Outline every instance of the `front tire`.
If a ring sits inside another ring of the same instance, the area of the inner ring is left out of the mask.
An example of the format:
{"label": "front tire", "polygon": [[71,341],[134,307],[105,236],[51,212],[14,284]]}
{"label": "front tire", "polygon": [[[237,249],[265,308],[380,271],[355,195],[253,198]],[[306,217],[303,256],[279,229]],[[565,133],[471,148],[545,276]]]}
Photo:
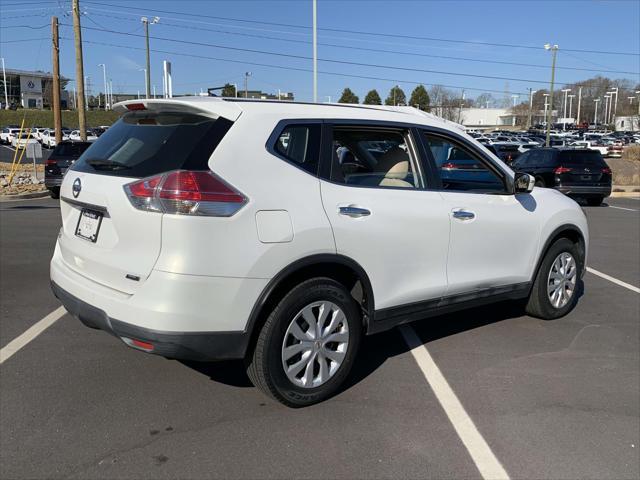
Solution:
{"label": "front tire", "polygon": [[316,278],[305,281],[290,291],[278,304],[269,316],[259,334],[253,354],[249,361],[247,373],[252,383],[267,395],[290,407],[302,407],[321,402],[335,393],[345,380],[353,365],[362,334],[362,320],[359,306],[342,284],[328,278]]}
{"label": "front tire", "polygon": [[562,237],[552,244],[545,256],[540,266],[525,309],[528,314],[535,317],[548,320],[559,318],[570,312],[576,305],[578,298],[578,291],[581,284],[580,277],[583,267],[584,259],[577,245],[568,239]]}

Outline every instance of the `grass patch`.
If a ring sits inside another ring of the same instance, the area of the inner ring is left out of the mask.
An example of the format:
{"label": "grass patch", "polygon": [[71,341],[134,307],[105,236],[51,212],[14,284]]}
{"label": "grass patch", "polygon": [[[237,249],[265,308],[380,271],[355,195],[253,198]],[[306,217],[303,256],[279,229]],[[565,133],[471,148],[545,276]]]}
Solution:
{"label": "grass patch", "polygon": [[[10,110],[0,110],[0,127],[12,124],[20,125],[24,117],[26,126],[39,126],[53,128],[53,112],[50,110],[19,109],[14,111]],[[119,118],[118,114],[112,111],[102,111],[94,110],[86,112],[86,116],[87,126],[94,127],[101,125],[111,125],[115,120]],[[78,128],[78,115],[76,111],[62,111],[62,126],[72,128]]]}

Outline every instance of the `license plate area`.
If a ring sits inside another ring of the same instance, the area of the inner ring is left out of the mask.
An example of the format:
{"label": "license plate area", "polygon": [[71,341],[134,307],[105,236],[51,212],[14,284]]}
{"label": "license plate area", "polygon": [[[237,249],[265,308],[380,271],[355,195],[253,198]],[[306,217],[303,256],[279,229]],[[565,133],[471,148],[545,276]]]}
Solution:
{"label": "license plate area", "polygon": [[592,180],[592,175],[582,175],[581,178],[581,180],[585,180],[589,181]]}
{"label": "license plate area", "polygon": [[78,237],[90,242],[95,243],[97,240],[104,213],[89,209],[82,209],[79,216],[78,223],[76,227],[75,234]]}

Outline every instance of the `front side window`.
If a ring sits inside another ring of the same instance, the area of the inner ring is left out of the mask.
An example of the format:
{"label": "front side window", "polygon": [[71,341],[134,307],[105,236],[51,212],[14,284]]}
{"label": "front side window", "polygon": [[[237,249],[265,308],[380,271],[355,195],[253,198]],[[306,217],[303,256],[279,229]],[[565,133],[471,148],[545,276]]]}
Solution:
{"label": "front side window", "polygon": [[432,155],[444,189],[446,190],[485,193],[505,193],[506,189],[503,179],[486,165],[478,156],[467,148],[452,140],[436,135],[425,133],[424,137],[427,147]]}
{"label": "front side window", "polygon": [[321,128],[320,124],[310,124],[308,125],[296,124],[286,126],[279,135],[274,146],[274,150],[281,156],[297,166],[314,175],[317,175],[319,162],[319,154],[320,134]]}
{"label": "front side window", "polygon": [[407,143],[408,132],[400,130],[348,127],[340,127],[336,126],[333,130],[332,147],[331,180],[335,182],[353,186],[381,188],[400,188],[413,189],[418,188],[418,177],[415,172],[415,163],[412,158]]}

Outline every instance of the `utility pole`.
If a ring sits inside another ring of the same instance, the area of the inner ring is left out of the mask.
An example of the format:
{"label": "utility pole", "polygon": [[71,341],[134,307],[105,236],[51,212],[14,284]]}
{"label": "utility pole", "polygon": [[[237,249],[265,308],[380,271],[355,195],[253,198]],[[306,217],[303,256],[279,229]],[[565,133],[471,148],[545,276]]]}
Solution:
{"label": "utility pole", "polygon": [[553,95],[555,75],[555,71],[556,57],[558,49],[558,45],[545,44],[544,49],[552,51],[552,69],[551,73],[550,94],[549,99],[550,99],[547,119],[546,132],[546,146],[549,147],[550,145],[550,139],[551,121],[553,114]]}
{"label": "utility pole", "polygon": [[3,79],[4,90],[5,104],[5,109],[8,110],[9,108],[8,100],[7,83],[6,78],[5,63],[4,58],[1,58],[2,65]]}
{"label": "utility pole", "polygon": [[85,102],[84,74],[83,65],[82,43],[80,19],[80,13],[79,0],[73,0],[72,5],[73,22],[75,42],[76,62],[76,83],[78,90],[78,119],[80,135],[82,142],[87,140],[86,131]]}
{"label": "utility pole", "polygon": [[53,68],[52,97],[52,106],[54,121],[56,145],[62,141],[62,134],[61,130],[62,124],[61,118],[60,91],[59,49],[58,18],[54,15],[51,20],[52,32],[52,64]]}
{"label": "utility pole", "polygon": [[533,95],[537,92],[531,89],[533,88],[529,88],[529,112],[527,124],[527,128],[530,129],[532,125],[532,115]]}
{"label": "utility pole", "polygon": [[317,92],[317,0],[313,0],[312,4],[313,12],[313,99],[314,103],[318,103]]}
{"label": "utility pole", "polygon": [[580,124],[581,104],[581,101],[582,87],[579,87],[578,100],[577,112],[576,119],[577,123]]}
{"label": "utility pole", "polygon": [[602,100],[599,98],[595,99],[594,100],[595,105],[594,120],[594,125],[597,126],[597,119],[598,107],[598,103]]}
{"label": "utility pole", "polygon": [[244,86],[245,94],[245,99],[249,98],[248,97],[248,77],[251,76],[251,72],[245,72]]}

